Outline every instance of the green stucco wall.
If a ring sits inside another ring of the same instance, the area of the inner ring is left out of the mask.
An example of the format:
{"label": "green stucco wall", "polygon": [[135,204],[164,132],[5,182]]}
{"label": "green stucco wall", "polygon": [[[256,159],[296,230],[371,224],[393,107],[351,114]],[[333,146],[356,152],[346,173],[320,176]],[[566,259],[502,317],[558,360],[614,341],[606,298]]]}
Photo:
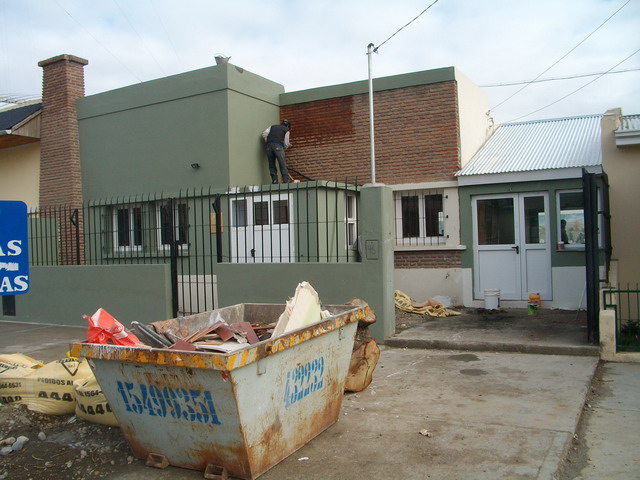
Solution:
{"label": "green stucco wall", "polygon": [[[266,183],[269,177],[259,136],[267,125],[279,122],[278,96],[284,91],[282,86],[234,66],[226,64],[185,73],[82,98],[78,102],[78,113],[84,200],[94,200],[157,192],[175,194],[187,188],[225,187],[229,185]],[[198,164],[200,168],[192,169],[191,164]]]}
{"label": "green stucco wall", "polygon": [[233,159],[229,166],[229,184],[234,186],[257,185],[265,185],[271,183],[265,148],[261,135],[268,126],[280,123],[279,114],[279,107],[270,103],[257,101],[252,97],[232,91],[228,95],[229,117],[229,158]]}
{"label": "green stucco wall", "polygon": [[121,266],[90,266],[30,267],[30,289],[28,293],[15,296],[16,316],[3,316],[0,311],[0,320],[6,320],[34,323],[87,326],[87,322],[81,315],[91,315],[101,306],[127,327],[133,320],[145,323],[171,318],[170,270],[168,265],[123,265]]}

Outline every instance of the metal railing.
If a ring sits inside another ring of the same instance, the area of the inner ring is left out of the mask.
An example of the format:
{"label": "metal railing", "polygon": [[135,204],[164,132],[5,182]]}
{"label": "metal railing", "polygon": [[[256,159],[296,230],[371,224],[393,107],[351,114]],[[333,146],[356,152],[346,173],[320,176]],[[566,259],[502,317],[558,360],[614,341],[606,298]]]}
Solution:
{"label": "metal railing", "polygon": [[634,290],[628,284],[626,289],[620,288],[603,290],[603,309],[615,309],[616,325],[616,349],[619,351],[640,351],[640,289],[637,283]]}
{"label": "metal railing", "polygon": [[33,209],[29,214],[30,265],[37,266],[76,265],[171,264],[174,313],[192,313],[215,308],[215,262],[237,263],[356,262],[361,260],[357,248],[359,186],[335,182],[305,182],[267,186],[235,187],[222,191],[211,189],[190,189],[173,196],[157,195],[140,195],[89,202],[78,208],[64,206]]}

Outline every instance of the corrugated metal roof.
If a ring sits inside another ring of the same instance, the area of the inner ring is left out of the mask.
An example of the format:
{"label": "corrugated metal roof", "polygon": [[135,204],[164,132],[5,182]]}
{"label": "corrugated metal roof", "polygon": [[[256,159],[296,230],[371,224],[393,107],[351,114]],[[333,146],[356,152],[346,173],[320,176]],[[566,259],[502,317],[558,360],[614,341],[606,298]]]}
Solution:
{"label": "corrugated metal roof", "polygon": [[620,118],[620,124],[616,130],[616,133],[623,133],[627,132],[640,131],[640,115],[627,115]]}
{"label": "corrugated metal roof", "polygon": [[0,112],[0,130],[11,130],[16,125],[26,119],[34,113],[42,109],[42,102],[31,104],[26,106],[10,108],[4,111]]}
{"label": "corrugated metal roof", "polygon": [[520,172],[593,166],[602,165],[601,142],[601,115],[585,116],[501,124],[493,134],[468,163],[456,174],[460,176]]}

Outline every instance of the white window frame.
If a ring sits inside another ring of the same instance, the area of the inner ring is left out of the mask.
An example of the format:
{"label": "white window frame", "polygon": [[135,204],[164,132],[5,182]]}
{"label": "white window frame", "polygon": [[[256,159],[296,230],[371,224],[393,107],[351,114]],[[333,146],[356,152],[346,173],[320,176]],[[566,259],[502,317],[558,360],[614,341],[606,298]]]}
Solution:
{"label": "white window frame", "polygon": [[345,193],[345,213],[346,235],[345,239],[346,241],[346,247],[353,250],[357,249],[357,208],[358,210],[357,201],[357,196],[353,193]]}
{"label": "white window frame", "polygon": [[[138,251],[142,250],[144,239],[143,214],[143,204],[131,204],[115,205],[112,210],[113,242],[113,250],[117,253]],[[127,209],[129,218],[128,235],[129,245],[120,245],[119,216],[119,212]],[[135,211],[139,209],[140,233],[139,244],[135,244],[136,216]]]}

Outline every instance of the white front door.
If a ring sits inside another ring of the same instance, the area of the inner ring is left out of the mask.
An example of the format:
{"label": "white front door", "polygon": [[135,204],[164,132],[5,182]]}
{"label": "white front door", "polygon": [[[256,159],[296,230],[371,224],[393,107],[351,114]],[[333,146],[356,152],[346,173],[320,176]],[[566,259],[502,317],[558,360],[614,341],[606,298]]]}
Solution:
{"label": "white front door", "polygon": [[291,196],[286,193],[276,193],[268,195],[261,195],[232,198],[231,203],[231,242],[232,262],[239,263],[284,263],[293,262],[295,258],[293,249],[292,232],[290,227],[291,209]]}
{"label": "white front door", "polygon": [[540,293],[542,300],[552,300],[550,245],[548,222],[548,195],[544,193],[528,193],[473,197],[474,259],[474,297],[481,300],[486,289],[500,289],[500,299],[509,300],[527,300],[530,293]]}

